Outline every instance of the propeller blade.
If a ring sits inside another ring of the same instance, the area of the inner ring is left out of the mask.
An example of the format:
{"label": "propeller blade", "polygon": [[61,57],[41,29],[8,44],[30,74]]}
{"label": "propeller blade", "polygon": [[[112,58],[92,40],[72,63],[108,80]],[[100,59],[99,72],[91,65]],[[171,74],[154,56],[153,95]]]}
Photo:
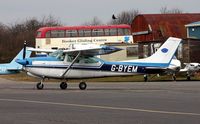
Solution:
{"label": "propeller blade", "polygon": [[23,52],[23,59],[25,59],[26,55],[26,44],[27,46],[26,41],[24,41]]}

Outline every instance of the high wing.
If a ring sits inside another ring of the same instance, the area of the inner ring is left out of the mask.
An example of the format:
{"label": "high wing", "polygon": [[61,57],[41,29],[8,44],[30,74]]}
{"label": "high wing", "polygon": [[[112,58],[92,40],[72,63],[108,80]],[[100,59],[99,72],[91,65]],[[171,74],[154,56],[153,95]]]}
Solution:
{"label": "high wing", "polygon": [[80,52],[80,55],[91,56],[101,55],[108,54],[122,50],[122,49],[116,47],[110,46],[104,46],[93,44],[71,44],[71,46],[66,50],[61,50],[45,49],[38,49],[32,48],[27,50],[37,52],[51,53],[59,51],[62,51],[63,53],[72,54],[78,54],[76,53]]}

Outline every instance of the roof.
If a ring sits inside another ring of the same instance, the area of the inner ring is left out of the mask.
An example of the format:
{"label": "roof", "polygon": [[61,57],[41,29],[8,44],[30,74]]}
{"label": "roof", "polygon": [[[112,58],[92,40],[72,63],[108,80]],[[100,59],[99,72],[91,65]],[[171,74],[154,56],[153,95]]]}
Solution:
{"label": "roof", "polygon": [[132,23],[132,30],[133,34],[135,32],[149,31],[149,33],[144,35],[139,35],[135,36],[134,41],[142,41],[161,40],[165,39],[171,36],[177,37],[180,38],[186,38],[187,36],[185,25],[200,20],[200,13],[185,13],[181,14],[144,14],[136,16]]}
{"label": "roof", "polygon": [[130,29],[131,28],[130,25],[122,24],[118,25],[105,25],[91,26],[61,26],[57,27],[59,26],[51,27],[43,27],[37,30],[38,31],[42,31],[46,32],[44,31],[55,30],[75,30],[82,29],[86,30],[91,29],[104,29],[111,28],[109,29],[116,28],[129,28]]}
{"label": "roof", "polygon": [[195,22],[185,25],[185,27],[193,27],[200,26],[200,21],[196,21],[198,22]]}

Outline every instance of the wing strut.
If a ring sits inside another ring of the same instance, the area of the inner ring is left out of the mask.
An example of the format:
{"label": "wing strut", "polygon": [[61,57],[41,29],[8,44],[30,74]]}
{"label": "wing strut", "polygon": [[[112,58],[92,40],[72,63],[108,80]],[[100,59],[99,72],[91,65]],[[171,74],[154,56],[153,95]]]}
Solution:
{"label": "wing strut", "polygon": [[68,67],[65,72],[61,75],[61,78],[64,78],[64,76],[69,70],[73,65],[79,56],[80,56],[81,52],[80,50],[77,55],[72,62]]}

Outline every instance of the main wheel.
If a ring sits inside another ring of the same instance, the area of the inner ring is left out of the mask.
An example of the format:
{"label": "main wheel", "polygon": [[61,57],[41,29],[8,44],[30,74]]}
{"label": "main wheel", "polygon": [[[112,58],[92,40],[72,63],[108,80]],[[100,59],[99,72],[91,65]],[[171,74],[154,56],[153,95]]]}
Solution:
{"label": "main wheel", "polygon": [[191,78],[188,74],[187,79],[189,82],[191,79]]}
{"label": "main wheel", "polygon": [[79,87],[81,90],[85,90],[87,86],[88,85],[84,82],[80,82]]}
{"label": "main wheel", "polygon": [[36,84],[37,89],[41,90],[42,89],[44,88],[44,84],[40,82]]}
{"label": "main wheel", "polygon": [[172,77],[173,81],[176,81],[176,76],[174,74]]}
{"label": "main wheel", "polygon": [[148,80],[148,76],[146,75],[144,75],[144,81],[147,82]]}
{"label": "main wheel", "polygon": [[66,82],[61,82],[60,85],[61,90],[62,89],[66,89],[68,85],[67,84]]}

